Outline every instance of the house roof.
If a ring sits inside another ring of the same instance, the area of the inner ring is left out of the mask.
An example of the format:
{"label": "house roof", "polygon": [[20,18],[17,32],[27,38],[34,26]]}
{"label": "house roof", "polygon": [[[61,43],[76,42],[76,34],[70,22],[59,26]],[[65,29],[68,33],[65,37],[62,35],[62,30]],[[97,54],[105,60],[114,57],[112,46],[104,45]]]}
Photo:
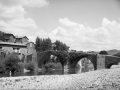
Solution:
{"label": "house roof", "polygon": [[9,39],[11,35],[12,36],[15,38],[15,36],[13,34],[9,33],[5,33],[4,37],[5,39]]}
{"label": "house roof", "polygon": [[27,38],[29,40],[27,37],[28,36],[16,36],[16,40],[17,39]]}
{"label": "house roof", "polygon": [[34,42],[29,42],[27,43],[25,44],[27,45],[31,43],[34,44]]}
{"label": "house roof", "polygon": [[15,43],[1,42],[0,42],[0,46],[10,46],[23,47],[27,47],[25,44]]}

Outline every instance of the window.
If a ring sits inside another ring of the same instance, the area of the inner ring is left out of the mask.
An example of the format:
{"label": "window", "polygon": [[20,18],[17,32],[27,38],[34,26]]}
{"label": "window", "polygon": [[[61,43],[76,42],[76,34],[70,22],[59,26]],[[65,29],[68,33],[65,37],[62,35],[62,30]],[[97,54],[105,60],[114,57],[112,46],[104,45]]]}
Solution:
{"label": "window", "polygon": [[17,53],[20,53],[20,49],[18,48],[13,48],[13,51]]}
{"label": "window", "polygon": [[32,47],[32,43],[30,43],[30,47]]}

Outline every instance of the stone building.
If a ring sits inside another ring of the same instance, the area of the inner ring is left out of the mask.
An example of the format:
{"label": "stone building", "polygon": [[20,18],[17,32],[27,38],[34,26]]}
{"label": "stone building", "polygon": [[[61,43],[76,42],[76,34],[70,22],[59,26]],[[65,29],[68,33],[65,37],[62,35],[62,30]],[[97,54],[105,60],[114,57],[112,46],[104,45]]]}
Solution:
{"label": "stone building", "polygon": [[16,36],[15,44],[16,43],[21,43],[25,44],[29,42],[29,39],[25,36]]}
{"label": "stone building", "polygon": [[16,39],[16,38],[13,34],[7,33],[6,32],[4,36],[5,42],[7,42],[14,43]]}
{"label": "stone building", "polygon": [[17,53],[27,55],[27,46],[23,44],[14,43],[4,42],[0,42],[0,49],[1,49],[7,53],[12,53],[10,52],[14,53]]}

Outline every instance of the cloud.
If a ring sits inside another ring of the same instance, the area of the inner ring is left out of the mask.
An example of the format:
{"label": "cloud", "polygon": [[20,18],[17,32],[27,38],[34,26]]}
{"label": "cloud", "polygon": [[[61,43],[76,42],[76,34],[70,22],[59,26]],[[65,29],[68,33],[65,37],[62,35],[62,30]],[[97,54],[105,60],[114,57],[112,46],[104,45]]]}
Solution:
{"label": "cloud", "polygon": [[22,6],[35,7],[41,7],[46,6],[50,3],[46,0],[0,0],[0,3],[4,5],[5,6],[9,7],[16,6]]}
{"label": "cloud", "polygon": [[8,9],[8,7],[4,7],[0,6],[0,19],[8,20],[12,19],[23,18],[26,12],[22,6],[9,7]]}
{"label": "cloud", "polygon": [[58,39],[62,41],[71,47],[71,49],[80,50],[85,50],[83,51],[92,50],[106,50],[113,49],[117,48],[115,49],[120,49],[120,39],[119,41],[120,33],[120,24],[115,21],[111,21],[106,18],[103,18],[102,25],[101,27],[94,29],[88,26],[83,26],[85,25],[74,22],[70,21],[70,19],[69,18],[65,18],[61,19],[61,17],[59,20],[60,26],[59,26],[54,30],[50,33],[51,38],[56,39]]}
{"label": "cloud", "polygon": [[31,41],[35,41],[35,38],[40,35],[41,37],[45,37],[45,35],[47,36],[45,31],[44,31],[37,26],[35,22],[32,18],[25,18],[25,14],[27,13],[24,8],[24,6],[31,7],[38,7],[36,8],[42,7],[48,5],[49,2],[46,0],[0,0],[0,30],[5,32],[8,33],[13,33],[15,35],[24,36],[24,35],[28,37]]}

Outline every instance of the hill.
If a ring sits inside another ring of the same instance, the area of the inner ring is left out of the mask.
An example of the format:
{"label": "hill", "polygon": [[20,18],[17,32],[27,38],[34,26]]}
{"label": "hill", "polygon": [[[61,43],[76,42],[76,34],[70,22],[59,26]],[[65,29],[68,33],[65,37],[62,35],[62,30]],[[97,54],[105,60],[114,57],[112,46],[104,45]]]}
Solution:
{"label": "hill", "polygon": [[116,54],[120,52],[120,50],[114,49],[110,50],[107,51],[108,55],[112,55]]}

